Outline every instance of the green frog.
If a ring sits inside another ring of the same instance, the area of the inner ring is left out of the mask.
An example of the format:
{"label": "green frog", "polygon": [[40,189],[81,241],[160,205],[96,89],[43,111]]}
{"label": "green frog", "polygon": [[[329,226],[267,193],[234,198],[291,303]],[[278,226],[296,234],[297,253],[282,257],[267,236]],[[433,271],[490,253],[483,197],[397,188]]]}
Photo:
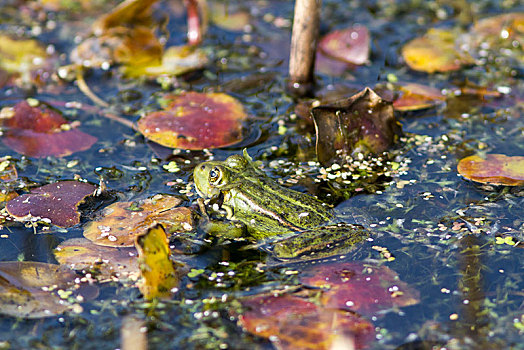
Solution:
{"label": "green frog", "polygon": [[227,219],[243,223],[247,230],[247,238],[257,242],[271,242],[271,252],[281,258],[292,258],[309,254],[326,248],[351,246],[367,237],[369,233],[359,225],[341,224],[331,224],[335,218],[333,208],[312,196],[281,186],[259,169],[259,162],[253,162],[245,149],[242,155],[233,155],[222,161],[208,161],[197,165],[194,170],[194,179],[196,190],[200,196],[227,212]]}

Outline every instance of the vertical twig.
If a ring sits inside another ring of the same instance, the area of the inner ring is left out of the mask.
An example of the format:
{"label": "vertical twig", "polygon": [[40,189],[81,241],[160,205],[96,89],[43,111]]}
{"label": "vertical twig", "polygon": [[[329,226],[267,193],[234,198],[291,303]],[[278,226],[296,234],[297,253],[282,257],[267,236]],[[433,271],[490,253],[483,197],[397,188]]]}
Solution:
{"label": "vertical twig", "polygon": [[292,33],[289,70],[290,80],[287,88],[294,94],[302,96],[311,92],[314,82],[313,76],[318,33],[319,20],[321,5],[321,0],[296,0]]}

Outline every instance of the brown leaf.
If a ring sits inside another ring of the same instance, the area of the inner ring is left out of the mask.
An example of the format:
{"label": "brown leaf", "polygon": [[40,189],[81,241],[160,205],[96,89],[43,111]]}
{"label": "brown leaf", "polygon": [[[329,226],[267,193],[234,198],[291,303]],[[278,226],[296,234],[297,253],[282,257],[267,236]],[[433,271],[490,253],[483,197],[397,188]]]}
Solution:
{"label": "brown leaf", "polygon": [[182,202],[179,198],[172,196],[162,195],[158,195],[138,203],[128,202],[119,202],[112,204],[104,209],[100,218],[90,222],[84,227],[84,237],[99,245],[118,247],[133,247],[137,236],[144,234],[153,225],[159,223],[163,225],[169,232],[182,231],[191,231],[194,226],[191,209],[184,207],[176,208]]}
{"label": "brown leaf", "polygon": [[7,107],[0,110],[0,121],[5,132],[2,138],[3,142],[10,148],[19,153],[32,157],[40,158],[50,156],[63,157],[79,151],[83,151],[89,149],[98,139],[77,129],[76,126],[69,123],[56,111],[42,104],[36,107],[31,107],[27,101],[22,101],[11,108]]}
{"label": "brown leaf", "polygon": [[185,92],[178,95],[169,95],[164,97],[166,105],[165,109],[145,115],[138,122],[138,128],[145,137],[166,147],[199,150],[207,148],[216,148],[223,147],[242,141],[242,122],[247,116],[241,103],[234,98],[224,93],[209,93]]}
{"label": "brown leaf", "polygon": [[355,152],[376,153],[385,151],[395,143],[401,133],[400,123],[395,119],[392,105],[378,96],[373,90],[366,88],[360,92],[347,99],[341,100],[328,105],[319,106],[312,109],[312,115],[315,123],[317,142],[316,148],[318,160],[322,165],[327,166],[337,162],[341,164],[346,162],[346,158]]}
{"label": "brown leaf", "polygon": [[326,264],[305,269],[300,276],[300,281],[306,285],[311,287],[324,288],[321,298],[321,303],[326,307],[354,311],[367,316],[375,315],[377,311],[388,309],[394,306],[406,306],[413,305],[419,302],[419,292],[399,279],[397,273],[385,266],[367,266],[361,263],[355,262],[353,263],[340,263]]}
{"label": "brown leaf", "polygon": [[96,188],[95,186],[87,183],[75,181],[61,181],[30,190],[31,193],[19,196],[11,200],[6,204],[6,208],[10,215],[21,221],[30,220],[36,218],[40,220],[47,219],[54,225],[62,227],[70,227],[80,223],[80,214],[78,211],[78,207],[84,200],[88,196],[92,194]]}
{"label": "brown leaf", "polygon": [[333,344],[345,341],[349,348],[361,349],[374,340],[374,328],[370,322],[352,313],[340,310],[320,307],[302,298],[286,294],[278,296],[255,296],[242,300],[242,305],[247,309],[239,318],[239,323],[250,333],[270,340],[277,349],[332,349]]}
{"label": "brown leaf", "polygon": [[76,277],[74,272],[59,265],[50,264],[38,262],[0,262],[0,313],[14,317],[31,318],[37,318],[54,316],[62,313],[71,308],[71,304],[64,300],[56,293],[59,289],[62,290],[73,284]]}
{"label": "brown leaf", "polygon": [[78,271],[89,272],[94,277],[102,281],[117,279],[128,279],[137,280],[139,275],[138,258],[136,248],[117,248],[98,245],[84,238],[72,238],[61,243],[54,249],[54,256],[61,265],[67,265],[70,269]]}
{"label": "brown leaf", "polygon": [[524,185],[524,156],[508,156],[501,154],[487,154],[485,158],[475,155],[464,158],[459,161],[457,168],[458,172],[467,179],[478,182],[497,185],[516,186]]}
{"label": "brown leaf", "polygon": [[398,97],[393,102],[394,109],[398,111],[412,111],[429,108],[435,106],[437,103],[445,100],[445,96],[443,96],[439,89],[438,89],[423,85],[414,83],[406,83],[408,84],[399,85],[398,89],[400,93]]}

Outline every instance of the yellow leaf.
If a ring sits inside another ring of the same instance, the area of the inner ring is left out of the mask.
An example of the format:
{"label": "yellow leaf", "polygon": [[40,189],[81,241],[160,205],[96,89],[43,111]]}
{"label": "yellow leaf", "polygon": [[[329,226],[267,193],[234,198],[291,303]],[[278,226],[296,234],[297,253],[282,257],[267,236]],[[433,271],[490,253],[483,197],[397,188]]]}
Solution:
{"label": "yellow leaf", "polygon": [[139,263],[142,276],[142,281],[139,286],[140,289],[146,299],[170,297],[179,283],[179,279],[173,263],[169,257],[171,252],[169,247],[166,233],[164,229],[161,225],[156,225],[148,230],[146,234],[138,237],[135,244],[139,255]]}

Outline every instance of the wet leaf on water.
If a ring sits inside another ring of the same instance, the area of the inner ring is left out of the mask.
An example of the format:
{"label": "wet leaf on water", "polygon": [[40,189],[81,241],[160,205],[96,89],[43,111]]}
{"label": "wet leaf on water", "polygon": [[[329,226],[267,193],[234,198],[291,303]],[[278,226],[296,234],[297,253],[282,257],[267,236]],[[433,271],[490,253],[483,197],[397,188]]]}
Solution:
{"label": "wet leaf on water", "polygon": [[508,156],[501,154],[487,154],[485,158],[475,155],[464,158],[459,161],[457,168],[460,174],[467,179],[478,182],[496,185],[517,186],[524,185],[524,156]]}
{"label": "wet leaf on water", "polygon": [[136,246],[139,256],[139,263],[142,279],[139,288],[146,299],[169,297],[175,292],[179,282],[179,277],[174,263],[169,259],[171,252],[169,247],[167,235],[164,229],[161,225],[156,225],[148,230],[146,233],[141,235],[136,238]]}
{"label": "wet leaf on water", "polygon": [[[18,76],[20,78],[22,83],[36,82],[37,77],[31,75],[39,68],[44,66],[48,57],[44,47],[36,41],[31,39],[25,40],[22,39],[16,40],[4,34],[0,34],[0,72],[4,71],[8,73],[8,75],[5,82],[7,82],[9,76],[17,78]],[[0,87],[2,84],[0,80]]]}
{"label": "wet leaf on water", "polygon": [[524,40],[524,12],[518,13],[509,13],[485,18],[478,21],[474,24],[470,31],[470,33],[478,46],[483,42],[488,42],[492,48],[498,43],[503,42],[511,43],[515,41],[522,43]]}
{"label": "wet leaf on water", "polygon": [[102,212],[101,217],[88,223],[84,229],[84,237],[99,245],[118,247],[133,247],[137,236],[144,234],[151,226],[158,223],[163,225],[168,232],[172,233],[176,231],[191,231],[194,226],[192,211],[186,207],[176,207],[182,202],[179,198],[172,196],[162,195],[158,195],[137,203],[133,202],[117,202],[105,208]]}
{"label": "wet leaf on water", "polygon": [[368,317],[381,310],[388,309],[394,306],[400,307],[413,305],[419,302],[419,292],[399,279],[398,275],[386,266],[368,266],[356,262],[354,263],[334,263],[305,269],[300,276],[300,281],[308,286],[324,289],[320,301],[326,307],[355,311]]}
{"label": "wet leaf on water", "polygon": [[[122,70],[126,76],[131,77],[151,76],[153,77],[163,75],[180,75],[196,69],[204,67],[208,62],[207,56],[204,51],[195,46],[185,45],[175,46],[167,48],[160,58],[161,59],[141,63],[137,57],[131,57],[122,68]],[[149,58],[145,57],[146,61]]]}
{"label": "wet leaf on water", "polygon": [[250,23],[251,19],[249,11],[241,9],[237,9],[233,8],[232,3],[228,3],[218,2],[215,1],[210,4],[210,10],[211,20],[213,24],[223,29],[231,31],[241,31]]}
{"label": "wet leaf on water", "polygon": [[74,272],[59,265],[50,264],[38,262],[0,262],[0,313],[6,315],[14,317],[31,318],[35,318],[48,317],[60,314],[72,308],[72,305],[58,295],[59,291],[62,291],[72,284],[77,275]]}
{"label": "wet leaf on water", "polygon": [[329,76],[338,76],[349,70],[353,70],[356,66],[356,65],[347,62],[332,58],[326,55],[321,51],[317,50],[316,54],[315,63],[315,72],[325,74]]}
{"label": "wet leaf on water", "polygon": [[395,143],[401,133],[400,123],[396,120],[391,103],[384,100],[368,87],[360,92],[346,99],[337,101],[330,104],[318,106],[312,109],[312,115],[315,123],[317,142],[316,149],[319,162],[324,166],[328,166],[336,162],[340,164],[346,162],[347,157],[355,152],[370,153],[377,153],[385,151]]}
{"label": "wet leaf on water", "polygon": [[332,349],[334,344],[344,343],[349,348],[361,349],[374,340],[374,328],[370,322],[353,313],[341,310],[320,307],[311,302],[299,297],[285,294],[277,296],[256,296],[242,300],[242,304],[247,310],[239,316],[239,324],[250,333],[270,340],[279,349]]}
{"label": "wet leaf on water", "polygon": [[361,65],[368,62],[370,49],[370,38],[368,29],[364,26],[358,25],[355,26],[331,32],[321,39],[318,45],[319,50],[326,56],[355,65]]}
{"label": "wet leaf on water", "polygon": [[117,279],[128,279],[137,280],[139,276],[139,270],[137,256],[137,252],[135,248],[116,248],[97,245],[85,238],[72,238],[61,243],[54,249],[54,255],[56,259],[61,265],[65,265],[73,270],[87,272],[91,273],[92,276],[101,281]]}
{"label": "wet leaf on water", "polygon": [[138,122],[138,128],[146,138],[166,147],[196,150],[224,147],[242,141],[242,123],[247,117],[243,106],[238,100],[224,93],[209,93],[185,92],[178,95],[169,95],[164,97],[165,106],[163,110],[150,113],[142,117]]}
{"label": "wet leaf on water", "polygon": [[458,34],[448,30],[431,28],[423,37],[416,38],[410,41],[402,47],[402,55],[407,65],[412,69],[429,73],[454,71],[459,69],[464,65],[473,64],[475,60],[466,52],[460,51],[455,45]]}
{"label": "wet leaf on water", "polygon": [[15,181],[18,177],[18,176],[15,164],[12,160],[10,156],[3,156],[5,157],[0,157],[0,180],[5,183],[7,183]]}
{"label": "wet leaf on water", "polygon": [[80,214],[78,211],[78,207],[84,200],[88,196],[94,193],[96,186],[87,183],[75,181],[61,181],[39,187],[31,190],[30,194],[24,194],[13,199],[6,203],[6,208],[9,214],[19,221],[32,221],[36,219],[40,221],[49,220],[52,224],[62,227],[70,227],[80,223]]}
{"label": "wet leaf on water", "polygon": [[408,83],[398,86],[399,95],[393,102],[394,109],[400,111],[412,111],[424,109],[432,107],[446,99],[439,89],[415,83]]}
{"label": "wet leaf on water", "polygon": [[13,107],[5,107],[0,112],[0,120],[2,127],[5,131],[2,137],[4,144],[17,152],[30,157],[40,158],[50,156],[62,157],[67,156],[73,153],[89,149],[98,139],[77,129],[77,124],[68,123],[57,111],[41,104],[33,108],[27,101],[21,101]]}
{"label": "wet leaf on water", "polygon": [[99,67],[114,63],[121,65],[121,70],[127,77],[139,77],[146,76],[155,77],[161,75],[179,75],[204,66],[207,62],[207,57],[202,50],[194,46],[177,46],[166,49],[156,35],[158,25],[153,22],[151,7],[158,0],[145,0],[141,1],[129,0],[121,3],[110,13],[103,16],[94,23],[92,29],[94,36],[89,37],[77,46],[71,53],[71,60],[78,65],[86,65],[86,63],[91,67]]}

